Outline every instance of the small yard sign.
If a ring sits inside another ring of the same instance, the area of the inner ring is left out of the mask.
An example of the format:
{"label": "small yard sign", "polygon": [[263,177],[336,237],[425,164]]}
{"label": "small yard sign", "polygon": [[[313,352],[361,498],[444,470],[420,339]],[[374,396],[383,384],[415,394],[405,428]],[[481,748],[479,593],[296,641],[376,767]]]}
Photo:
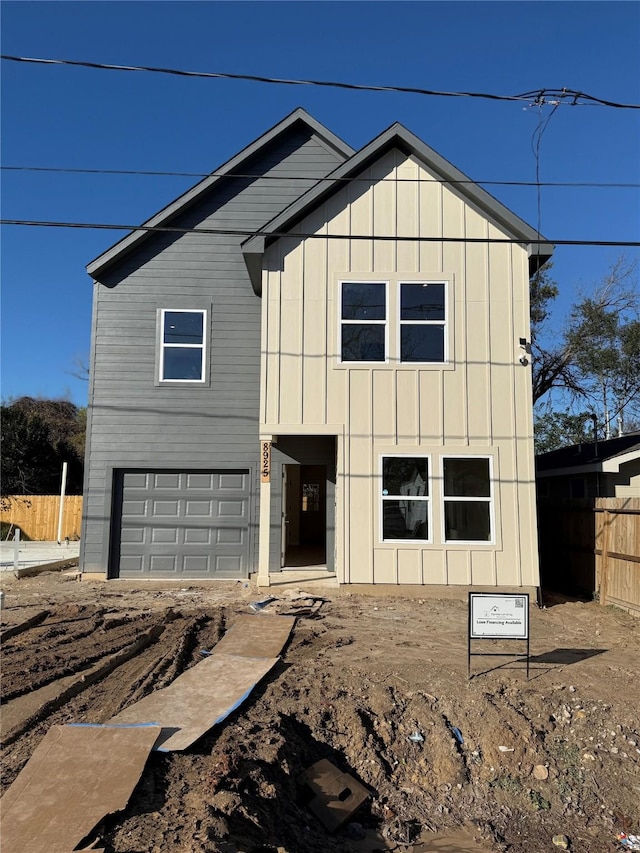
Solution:
{"label": "small yard sign", "polygon": [[469,593],[468,669],[470,675],[470,659],[472,654],[483,654],[471,652],[471,640],[522,640],[527,642],[527,678],[529,674],[529,594],[485,593]]}

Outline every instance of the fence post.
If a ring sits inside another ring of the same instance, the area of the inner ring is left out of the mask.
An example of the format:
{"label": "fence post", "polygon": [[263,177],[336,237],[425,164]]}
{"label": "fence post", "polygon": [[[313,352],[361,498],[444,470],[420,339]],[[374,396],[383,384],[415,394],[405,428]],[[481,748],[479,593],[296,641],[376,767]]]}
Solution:
{"label": "fence post", "polygon": [[19,567],[19,547],[20,543],[21,531],[19,527],[16,527],[14,533],[14,571],[17,572]]}
{"label": "fence post", "polygon": [[602,556],[601,582],[600,587],[600,594],[599,598],[602,605],[606,605],[608,589],[608,562],[609,540],[609,531],[611,520],[611,515],[608,509],[605,508],[603,514],[603,533]]}
{"label": "fence post", "polygon": [[58,545],[61,545],[62,533],[62,529],[64,510],[65,495],[67,474],[67,462],[63,462],[61,487],[59,511],[57,538]]}

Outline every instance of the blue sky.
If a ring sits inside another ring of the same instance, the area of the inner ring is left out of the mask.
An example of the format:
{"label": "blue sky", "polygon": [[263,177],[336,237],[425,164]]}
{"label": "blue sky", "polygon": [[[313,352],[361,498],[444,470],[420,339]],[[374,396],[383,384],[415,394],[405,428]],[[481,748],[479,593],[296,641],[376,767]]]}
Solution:
{"label": "blue sky", "polygon": [[[567,87],[619,102],[640,103],[640,3],[630,2],[234,2],[2,2],[2,54],[170,67],[194,70],[509,94],[546,87]],[[192,172],[210,172],[299,105],[357,149],[395,121],[402,123],[475,180],[535,180],[535,162],[530,143],[540,117],[538,109],[524,104],[265,84],[243,81],[191,79],[2,61],[2,165]],[[86,358],[90,344],[92,285],[84,266],[123,235],[119,232],[5,226],[2,231],[2,396],[67,396],[79,404],[86,403],[86,384],[72,377],[74,358]],[[14,219],[128,223],[142,222],[197,181],[190,178],[2,172],[2,217]],[[640,183],[640,111],[562,106],[553,115],[542,140],[540,168],[543,181]],[[637,240],[640,233],[640,193],[638,189],[544,188],[541,197],[541,231],[550,239]],[[554,320],[560,326],[564,310],[579,289],[600,278],[620,254],[636,258],[637,250],[585,247],[557,248],[554,273],[563,290]],[[535,188],[487,187],[495,195],[534,227],[538,219]]]}

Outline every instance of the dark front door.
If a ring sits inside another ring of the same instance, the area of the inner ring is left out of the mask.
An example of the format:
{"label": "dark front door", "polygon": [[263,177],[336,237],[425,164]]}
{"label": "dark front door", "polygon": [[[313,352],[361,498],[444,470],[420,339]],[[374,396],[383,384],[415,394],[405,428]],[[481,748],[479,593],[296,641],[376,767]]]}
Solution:
{"label": "dark front door", "polygon": [[301,545],[313,546],[324,545],[326,538],[326,466],[316,465],[302,465],[300,473],[300,492],[299,496],[300,518],[300,541]]}
{"label": "dark front door", "polygon": [[326,565],[327,491],[327,467],[323,465],[284,464],[283,469],[282,559],[281,566],[287,568],[297,568],[307,566]]}

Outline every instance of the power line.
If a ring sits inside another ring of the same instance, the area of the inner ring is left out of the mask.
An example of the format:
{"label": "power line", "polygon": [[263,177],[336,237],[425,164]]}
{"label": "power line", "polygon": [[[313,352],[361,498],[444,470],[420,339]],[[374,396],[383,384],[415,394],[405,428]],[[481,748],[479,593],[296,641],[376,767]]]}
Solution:
{"label": "power line", "polygon": [[627,104],[603,99],[575,90],[564,88],[543,88],[515,95],[499,95],[492,93],[432,90],[415,87],[370,85],[349,83],[345,82],[287,78],[276,78],[259,75],[238,74],[219,72],[200,72],[161,67],[147,66],[110,64],[76,60],[24,57],[1,54],[0,59],[17,62],[78,67],[129,72],[145,72],[195,78],[241,80],[271,84],[331,87],[349,90],[404,93],[428,96],[453,97],[463,97],[501,101],[523,101],[532,102],[537,106],[550,104],[554,106],[559,104],[574,106],[594,105],[625,109],[640,109],[639,104]]}
{"label": "power line", "polygon": [[[312,183],[329,181],[347,183],[376,183],[379,178],[315,176],[267,175],[251,173],[186,172],[170,171],[136,170],[25,166],[1,165],[0,170],[20,172],[90,174],[167,177],[213,178],[217,177],[236,178],[249,178],[279,181],[303,180]],[[612,182],[577,182],[549,181],[545,182],[529,181],[450,179],[438,179],[439,183],[454,185],[476,184],[489,185],[535,187],[584,188],[640,188],[640,183]],[[384,178],[394,183],[428,183],[420,178]]]}
{"label": "power line", "polygon": [[402,236],[378,235],[299,233],[241,229],[199,228],[184,228],[176,226],[155,226],[120,224],[64,222],[34,220],[0,219],[0,225],[110,230],[135,231],[188,234],[186,233],[249,237],[260,236],[296,239],[320,239],[339,240],[417,242],[491,244],[545,244],[577,246],[626,247],[640,247],[640,241],[571,240],[536,238],[531,239],[517,238],[494,238]]}

